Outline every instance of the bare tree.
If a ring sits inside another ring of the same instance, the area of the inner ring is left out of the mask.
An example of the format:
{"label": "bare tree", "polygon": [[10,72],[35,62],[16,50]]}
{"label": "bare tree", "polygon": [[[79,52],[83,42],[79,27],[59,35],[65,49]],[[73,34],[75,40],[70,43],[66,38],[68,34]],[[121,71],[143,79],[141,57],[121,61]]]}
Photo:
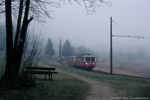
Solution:
{"label": "bare tree", "polygon": [[41,39],[41,35],[37,36],[39,35],[31,34],[33,35],[29,35],[27,38],[25,45],[24,53],[23,62],[23,68],[27,67],[28,65],[28,67],[31,66],[37,66],[39,61],[41,57],[40,55],[41,55],[42,50],[42,46],[41,45],[43,44],[43,40]]}
{"label": "bare tree", "polygon": [[[50,10],[47,8],[50,6],[55,7],[59,7],[62,1],[63,2],[66,0],[58,0],[58,2],[55,0],[0,0],[0,13],[1,13],[5,12],[6,28],[6,65],[4,74],[3,79],[8,81],[12,81],[13,79],[18,77],[21,64],[22,60],[23,52],[25,44],[27,34],[27,30],[30,23],[33,19],[36,20],[40,21],[40,17],[44,15],[50,18]],[[103,0],[73,0],[73,2],[84,4],[85,8],[86,8],[87,12],[94,12],[96,7],[102,6],[100,5],[104,3],[109,5],[109,1],[107,2]],[[16,17],[17,21],[17,25],[15,35],[15,40],[13,41],[13,30],[12,18],[15,17]],[[71,0],[67,0],[67,1],[72,2]],[[93,10],[90,10],[91,9]]]}
{"label": "bare tree", "polygon": [[4,0],[0,0],[0,13],[4,13],[5,12],[4,7],[5,3]]}

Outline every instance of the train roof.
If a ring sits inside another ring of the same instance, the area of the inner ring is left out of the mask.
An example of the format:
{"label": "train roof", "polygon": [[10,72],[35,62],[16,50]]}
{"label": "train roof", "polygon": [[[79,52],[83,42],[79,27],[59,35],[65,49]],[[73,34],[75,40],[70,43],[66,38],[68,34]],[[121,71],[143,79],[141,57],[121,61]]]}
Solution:
{"label": "train roof", "polygon": [[70,57],[97,57],[95,55],[89,54],[81,54],[72,56]]}

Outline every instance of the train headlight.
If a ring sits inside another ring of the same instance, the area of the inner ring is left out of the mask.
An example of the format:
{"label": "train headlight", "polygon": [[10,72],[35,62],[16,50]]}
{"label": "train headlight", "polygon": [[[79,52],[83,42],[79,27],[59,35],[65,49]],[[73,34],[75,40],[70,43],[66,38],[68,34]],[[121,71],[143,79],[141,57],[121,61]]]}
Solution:
{"label": "train headlight", "polygon": [[96,63],[93,63],[94,66]]}
{"label": "train headlight", "polygon": [[89,63],[84,63],[87,65]]}

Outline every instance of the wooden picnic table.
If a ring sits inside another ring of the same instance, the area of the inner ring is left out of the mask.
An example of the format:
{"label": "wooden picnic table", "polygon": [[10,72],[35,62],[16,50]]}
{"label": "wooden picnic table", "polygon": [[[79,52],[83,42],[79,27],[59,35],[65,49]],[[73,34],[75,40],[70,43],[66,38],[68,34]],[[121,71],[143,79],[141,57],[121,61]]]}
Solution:
{"label": "wooden picnic table", "polygon": [[56,70],[55,72],[56,68],[42,67],[26,67],[26,72],[32,74],[30,75],[34,75],[35,78],[35,74],[45,74],[45,78],[46,80],[46,75],[49,75],[49,79],[53,80],[52,79],[52,74],[57,74]]}

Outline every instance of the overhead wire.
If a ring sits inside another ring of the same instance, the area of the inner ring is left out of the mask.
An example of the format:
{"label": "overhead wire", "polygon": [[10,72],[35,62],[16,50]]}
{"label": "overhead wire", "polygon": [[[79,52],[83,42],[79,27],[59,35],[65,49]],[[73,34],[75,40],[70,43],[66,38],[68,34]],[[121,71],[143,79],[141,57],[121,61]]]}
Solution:
{"label": "overhead wire", "polygon": [[[115,21],[113,19],[113,23],[117,26],[118,26],[118,28],[122,30],[124,34],[124,35],[128,35],[123,37],[130,37],[130,36],[130,35],[134,35],[135,36],[131,36],[132,37],[136,38],[138,39],[130,40],[123,41],[117,42],[115,42],[115,44],[119,44],[126,43],[134,41],[139,41],[140,38],[145,39],[150,39],[150,37],[145,37],[147,38],[137,35],[136,33],[132,32],[128,29],[119,24]],[[102,44],[97,47],[106,47],[110,45],[109,43],[105,43],[107,44]],[[126,33],[131,33],[129,34]]]}
{"label": "overhead wire", "polygon": [[[129,36],[133,34],[133,35],[137,36],[138,40],[139,38],[138,39],[139,34],[137,34],[133,32],[132,32],[128,29],[119,24],[115,21],[113,19],[113,23],[119,28],[120,28],[125,35]],[[145,37],[142,39],[150,39],[150,38],[150,34],[146,33],[145,32],[146,36],[149,36],[149,37],[142,36],[140,37]],[[128,34],[126,33],[130,33],[130,35]],[[142,35],[143,35],[143,34],[142,33]]]}
{"label": "overhead wire", "polygon": [[[124,30],[125,35],[133,35],[137,36],[139,35],[135,33],[130,31],[130,30],[117,23],[117,22],[113,20],[113,22],[117,27],[118,25],[118,29],[119,27],[123,32]],[[129,33],[131,34],[126,34]]]}
{"label": "overhead wire", "polygon": [[[113,20],[113,23],[123,32],[120,32],[124,34],[125,35],[130,35],[128,34],[127,33],[124,28],[117,23]],[[113,27],[114,27],[114,26],[113,25]]]}
{"label": "overhead wire", "polygon": [[[127,33],[127,32],[131,34],[132,35],[133,34],[134,34],[136,38],[136,35],[139,40],[138,36],[139,37],[139,35],[133,32],[132,32],[128,29],[119,24],[115,21],[113,19],[113,23],[117,26],[118,26],[118,28],[122,29],[123,33],[127,35],[127,37],[131,35],[128,34]],[[140,37],[142,37],[144,39],[150,39],[150,37],[150,35],[148,33],[144,33],[147,35],[145,36],[149,36],[149,37],[141,36]],[[142,33],[142,35],[143,35],[143,34]]]}
{"label": "overhead wire", "polygon": [[[121,44],[130,42],[139,41],[138,39],[133,39],[135,40],[128,40],[124,41],[114,42],[115,46],[117,44]],[[106,48],[110,46],[110,44],[108,43],[104,43],[106,44],[101,44],[96,47],[101,47]],[[95,46],[96,46],[96,45],[95,44]]]}

